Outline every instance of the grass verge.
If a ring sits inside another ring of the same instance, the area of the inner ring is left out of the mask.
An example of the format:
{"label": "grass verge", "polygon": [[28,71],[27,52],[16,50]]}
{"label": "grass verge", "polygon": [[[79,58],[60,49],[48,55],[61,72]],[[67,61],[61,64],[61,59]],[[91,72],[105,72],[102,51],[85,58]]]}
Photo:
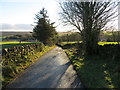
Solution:
{"label": "grass verge", "polygon": [[120,88],[120,73],[116,70],[118,70],[118,66],[120,65],[120,62],[116,62],[111,60],[111,58],[107,57],[103,56],[105,57],[97,56],[98,55],[94,56],[89,56],[85,57],[81,56],[81,55],[77,49],[76,47],[71,47],[64,49],[68,56],[70,60],[78,74],[80,78],[80,79],[86,88]]}

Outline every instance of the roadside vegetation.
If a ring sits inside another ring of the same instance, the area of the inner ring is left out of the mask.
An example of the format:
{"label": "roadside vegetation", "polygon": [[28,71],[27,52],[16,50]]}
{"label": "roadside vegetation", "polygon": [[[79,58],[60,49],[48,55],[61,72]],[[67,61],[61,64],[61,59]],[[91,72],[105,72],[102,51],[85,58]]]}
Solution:
{"label": "roadside vegetation", "polygon": [[[120,59],[120,57],[117,53],[116,59],[115,57],[116,53],[120,52],[115,50],[118,49],[120,50],[120,45],[119,48],[113,44],[108,44],[106,47],[106,42],[101,42],[104,43],[100,46],[101,50],[100,49],[99,54],[93,56],[89,55],[88,56],[84,56],[84,52],[82,48],[83,48],[80,42],[79,44],[77,43],[70,42],[68,43],[62,43],[60,44],[61,46],[65,51],[69,58],[71,63],[73,64],[74,68],[77,72],[82,83],[86,88],[116,88],[120,88],[120,83],[119,85],[120,79],[119,80],[120,73],[120,69],[119,65],[120,65],[119,57]],[[78,48],[79,46],[79,50]]]}
{"label": "roadside vegetation", "polygon": [[113,30],[112,25],[107,25],[108,23],[114,21],[118,14],[116,13],[118,9],[117,6],[118,6],[118,2],[114,2],[110,1],[111,2],[100,1],[102,2],[92,0],[88,0],[88,2],[77,2],[79,1],[74,2],[64,1],[65,2],[60,2],[61,12],[61,14],[60,12],[62,22],[66,25],[67,24],[73,26],[76,30],[80,31],[78,36],[81,40],[81,42],[74,39],[75,41],[72,40],[72,44],[70,41],[70,35],[66,35],[67,40],[63,37],[64,42],[59,43],[58,45],[62,47],[66,52],[70,60],[78,74],[80,78],[80,79],[86,88],[120,88],[120,65],[120,52],[119,54],[120,48],[120,36],[119,31]]}

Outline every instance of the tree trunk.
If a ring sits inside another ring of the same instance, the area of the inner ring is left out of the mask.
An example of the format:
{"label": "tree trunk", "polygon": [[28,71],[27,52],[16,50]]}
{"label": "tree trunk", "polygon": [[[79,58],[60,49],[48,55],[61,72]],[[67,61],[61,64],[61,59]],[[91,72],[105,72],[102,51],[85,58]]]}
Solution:
{"label": "tree trunk", "polygon": [[[83,37],[83,41],[85,48],[85,54],[87,55],[91,55],[98,54],[98,43],[99,33],[92,33],[92,32],[90,29],[89,32],[85,33],[84,33]],[[87,29],[87,31],[88,31],[88,30]]]}
{"label": "tree trunk", "polygon": [[86,42],[85,45],[85,49],[86,55],[93,55],[98,54],[98,50],[97,52],[98,48],[98,44],[94,42],[90,41],[91,42]]}

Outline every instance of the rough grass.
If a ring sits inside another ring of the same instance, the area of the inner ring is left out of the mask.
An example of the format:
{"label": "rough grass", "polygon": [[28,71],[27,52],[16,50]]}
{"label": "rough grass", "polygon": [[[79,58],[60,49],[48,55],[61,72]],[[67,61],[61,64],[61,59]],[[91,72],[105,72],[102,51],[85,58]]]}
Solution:
{"label": "rough grass", "polygon": [[[114,71],[116,70],[116,66],[119,66],[120,64],[120,62],[115,63],[117,62],[111,60],[111,58],[103,56],[104,57],[99,56],[95,55],[97,56],[86,56],[88,57],[81,56],[80,52],[74,47],[70,47],[66,49],[64,49],[68,56],[70,60],[77,72],[80,78],[80,79],[84,85],[85,87],[90,88],[120,88],[120,78],[117,78],[120,76],[120,72],[119,74],[118,71]],[[103,43],[106,44],[106,43],[107,42]]]}

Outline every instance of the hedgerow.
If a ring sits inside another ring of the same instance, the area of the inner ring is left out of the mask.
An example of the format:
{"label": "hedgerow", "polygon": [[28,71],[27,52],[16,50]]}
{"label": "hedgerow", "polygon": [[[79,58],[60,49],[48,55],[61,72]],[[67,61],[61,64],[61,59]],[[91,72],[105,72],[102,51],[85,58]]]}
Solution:
{"label": "hedgerow", "polygon": [[64,44],[60,44],[59,46],[61,46],[65,51],[69,58],[71,63],[73,64],[73,68],[76,70],[79,77],[83,85],[87,88],[116,88],[120,88],[120,70],[120,52],[119,54],[120,49],[120,45],[118,44],[111,44],[99,45],[98,52],[98,54],[92,56],[92,55],[85,56],[84,53],[84,51],[82,49],[82,44],[78,44],[79,48],[78,48],[76,43],[68,43]]}

